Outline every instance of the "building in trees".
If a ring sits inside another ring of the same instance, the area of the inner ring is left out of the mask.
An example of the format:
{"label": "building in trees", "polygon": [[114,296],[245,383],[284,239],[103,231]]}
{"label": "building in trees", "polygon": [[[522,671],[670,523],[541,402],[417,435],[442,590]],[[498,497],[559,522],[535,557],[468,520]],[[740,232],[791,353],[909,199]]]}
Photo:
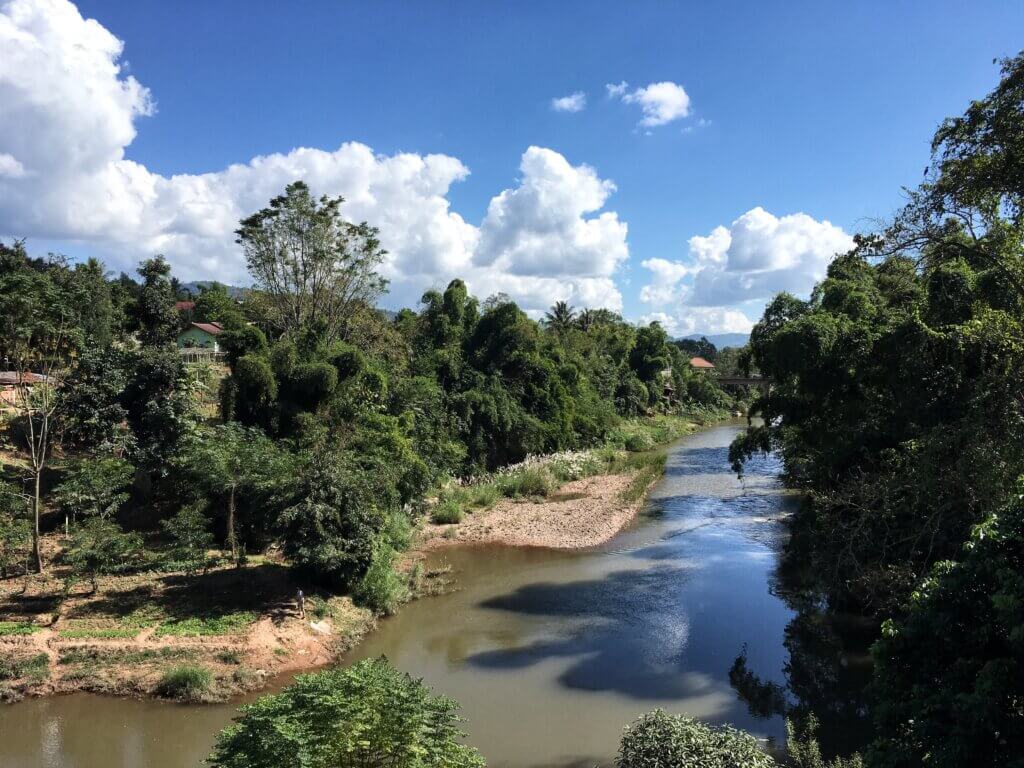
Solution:
{"label": "building in trees", "polygon": [[219,322],[193,322],[177,336],[177,346],[181,349],[191,349],[195,348],[209,350],[213,352],[220,352],[219,336],[223,333],[224,329]]}

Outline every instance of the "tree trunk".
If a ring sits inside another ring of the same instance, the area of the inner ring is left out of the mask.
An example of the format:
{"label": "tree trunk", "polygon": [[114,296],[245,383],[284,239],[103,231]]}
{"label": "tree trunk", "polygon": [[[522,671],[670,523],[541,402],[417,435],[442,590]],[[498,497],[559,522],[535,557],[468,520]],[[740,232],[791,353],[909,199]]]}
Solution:
{"label": "tree trunk", "polygon": [[41,484],[41,476],[42,470],[40,466],[35,472],[35,478],[33,508],[34,513],[33,528],[32,532],[33,540],[33,555],[38,573],[43,574],[43,564],[40,547],[40,530],[41,496],[40,492]]}
{"label": "tree trunk", "polygon": [[235,530],[235,489],[232,485],[229,495],[229,503],[227,527],[227,534],[228,542],[234,562],[237,568],[239,562],[238,553],[238,545]]}

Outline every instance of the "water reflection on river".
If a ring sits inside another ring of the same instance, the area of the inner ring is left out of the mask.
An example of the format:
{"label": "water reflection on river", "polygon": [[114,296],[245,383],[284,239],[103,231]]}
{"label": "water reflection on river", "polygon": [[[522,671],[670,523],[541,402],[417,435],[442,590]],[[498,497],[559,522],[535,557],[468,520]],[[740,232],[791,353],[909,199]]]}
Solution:
{"label": "water reflection on river", "polygon": [[[682,440],[670,454],[666,477],[652,496],[647,512],[603,549],[575,553],[491,548],[452,550],[437,557],[451,565],[462,589],[450,594],[413,603],[389,620],[352,655],[352,659],[382,655],[462,704],[470,739],[493,767],[588,766],[611,761],[623,725],[654,706],[690,714],[713,723],[730,723],[776,741],[783,735],[782,708],[792,705],[787,626],[799,626],[799,617],[773,589],[785,530],[778,520],[797,503],[778,485],[779,464],[772,456],[752,462],[742,482],[728,471],[727,446],[740,427],[728,424]],[[192,767],[208,753],[214,733],[230,719],[234,707],[188,707],[77,696],[31,701],[0,711],[0,765],[25,767],[112,768],[123,766]]]}

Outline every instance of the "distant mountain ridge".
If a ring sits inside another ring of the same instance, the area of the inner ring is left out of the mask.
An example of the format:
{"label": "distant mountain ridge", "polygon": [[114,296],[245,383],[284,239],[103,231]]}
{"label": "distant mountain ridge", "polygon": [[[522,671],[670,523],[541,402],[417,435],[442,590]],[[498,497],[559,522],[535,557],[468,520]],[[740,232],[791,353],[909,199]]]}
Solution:
{"label": "distant mountain ridge", "polygon": [[[215,281],[207,281],[192,281],[181,285],[182,290],[186,291],[196,298],[204,287],[208,287],[214,284]],[[221,283],[231,298],[239,299],[244,297],[245,292],[250,289]]]}
{"label": "distant mountain ridge", "polygon": [[699,340],[704,337],[719,349],[727,347],[741,347],[746,345],[749,340],[749,334],[737,333],[723,333],[721,334],[693,334],[683,337],[685,340]]}

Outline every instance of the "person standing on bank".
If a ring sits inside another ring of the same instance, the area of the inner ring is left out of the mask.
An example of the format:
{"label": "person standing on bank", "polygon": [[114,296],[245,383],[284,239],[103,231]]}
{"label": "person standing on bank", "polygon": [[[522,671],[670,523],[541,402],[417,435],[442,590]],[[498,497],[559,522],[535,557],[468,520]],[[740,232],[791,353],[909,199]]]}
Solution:
{"label": "person standing on bank", "polygon": [[306,618],[304,603],[304,593],[300,587],[297,591],[296,600],[298,611],[301,618],[304,619]]}

